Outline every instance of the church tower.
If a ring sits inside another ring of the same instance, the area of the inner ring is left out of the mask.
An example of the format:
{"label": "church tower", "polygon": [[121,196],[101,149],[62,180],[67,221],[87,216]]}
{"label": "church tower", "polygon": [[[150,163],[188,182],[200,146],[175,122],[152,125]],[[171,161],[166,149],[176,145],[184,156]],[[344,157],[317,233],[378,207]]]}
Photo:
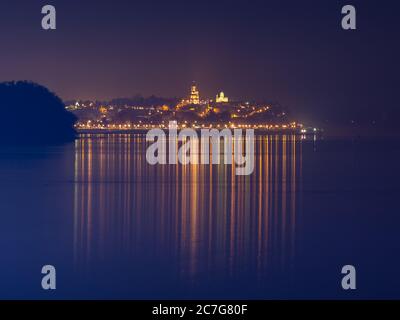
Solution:
{"label": "church tower", "polygon": [[190,97],[189,102],[191,104],[198,104],[200,103],[200,99],[199,92],[195,83],[193,82],[192,86],[191,87]]}

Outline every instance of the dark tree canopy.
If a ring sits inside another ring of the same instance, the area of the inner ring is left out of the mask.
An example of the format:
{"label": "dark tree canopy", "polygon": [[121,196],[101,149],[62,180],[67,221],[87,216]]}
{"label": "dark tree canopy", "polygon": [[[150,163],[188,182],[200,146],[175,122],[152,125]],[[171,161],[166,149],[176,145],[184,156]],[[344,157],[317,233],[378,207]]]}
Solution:
{"label": "dark tree canopy", "polygon": [[16,82],[8,82],[0,83],[0,143],[57,143],[71,141],[75,138],[76,133],[74,127],[76,117],[71,113],[66,110],[62,100],[43,86],[30,82],[22,81]]}

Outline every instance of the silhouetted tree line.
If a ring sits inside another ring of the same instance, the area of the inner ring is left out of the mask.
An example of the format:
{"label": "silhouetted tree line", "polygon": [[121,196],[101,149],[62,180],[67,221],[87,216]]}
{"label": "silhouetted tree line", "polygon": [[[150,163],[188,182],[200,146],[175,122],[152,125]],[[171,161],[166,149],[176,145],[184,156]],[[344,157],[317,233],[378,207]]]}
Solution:
{"label": "silhouetted tree line", "polygon": [[38,84],[26,81],[0,82],[0,110],[1,114],[0,127],[0,139],[1,143],[57,143],[71,141],[75,138],[76,134],[74,124],[77,119],[74,115],[66,110],[64,104],[61,99],[45,87]]}

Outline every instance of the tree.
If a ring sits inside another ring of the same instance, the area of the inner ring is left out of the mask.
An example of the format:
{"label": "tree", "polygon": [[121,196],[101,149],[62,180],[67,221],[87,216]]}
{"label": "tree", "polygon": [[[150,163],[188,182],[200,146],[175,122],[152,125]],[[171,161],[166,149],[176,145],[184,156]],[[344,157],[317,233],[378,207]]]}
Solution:
{"label": "tree", "polygon": [[67,111],[61,99],[43,86],[31,82],[23,81],[0,83],[0,143],[23,144],[40,143],[58,143],[71,141],[77,136],[73,125],[77,119],[73,114]]}

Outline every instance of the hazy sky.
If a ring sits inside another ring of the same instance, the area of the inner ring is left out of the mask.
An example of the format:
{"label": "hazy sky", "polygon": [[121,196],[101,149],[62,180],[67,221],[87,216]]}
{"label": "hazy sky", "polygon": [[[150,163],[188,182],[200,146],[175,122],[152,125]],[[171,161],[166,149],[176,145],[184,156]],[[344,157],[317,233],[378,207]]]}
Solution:
{"label": "hazy sky", "polygon": [[[399,91],[399,22],[400,6],[394,1],[279,0],[275,1],[187,1],[59,0],[44,1],[30,0],[1,0],[0,5],[0,81],[27,79],[44,84],[64,99],[81,98],[104,99],[116,97],[128,97],[137,94],[184,97],[192,80],[197,80],[202,96],[213,97],[221,89],[229,96],[240,99],[267,99],[279,101],[307,117],[329,115],[338,110],[367,108],[394,103]],[[341,7],[346,4],[354,4],[357,10],[357,31],[344,31],[341,27]],[[57,8],[57,31],[45,31],[41,29],[41,6],[51,4]]]}

